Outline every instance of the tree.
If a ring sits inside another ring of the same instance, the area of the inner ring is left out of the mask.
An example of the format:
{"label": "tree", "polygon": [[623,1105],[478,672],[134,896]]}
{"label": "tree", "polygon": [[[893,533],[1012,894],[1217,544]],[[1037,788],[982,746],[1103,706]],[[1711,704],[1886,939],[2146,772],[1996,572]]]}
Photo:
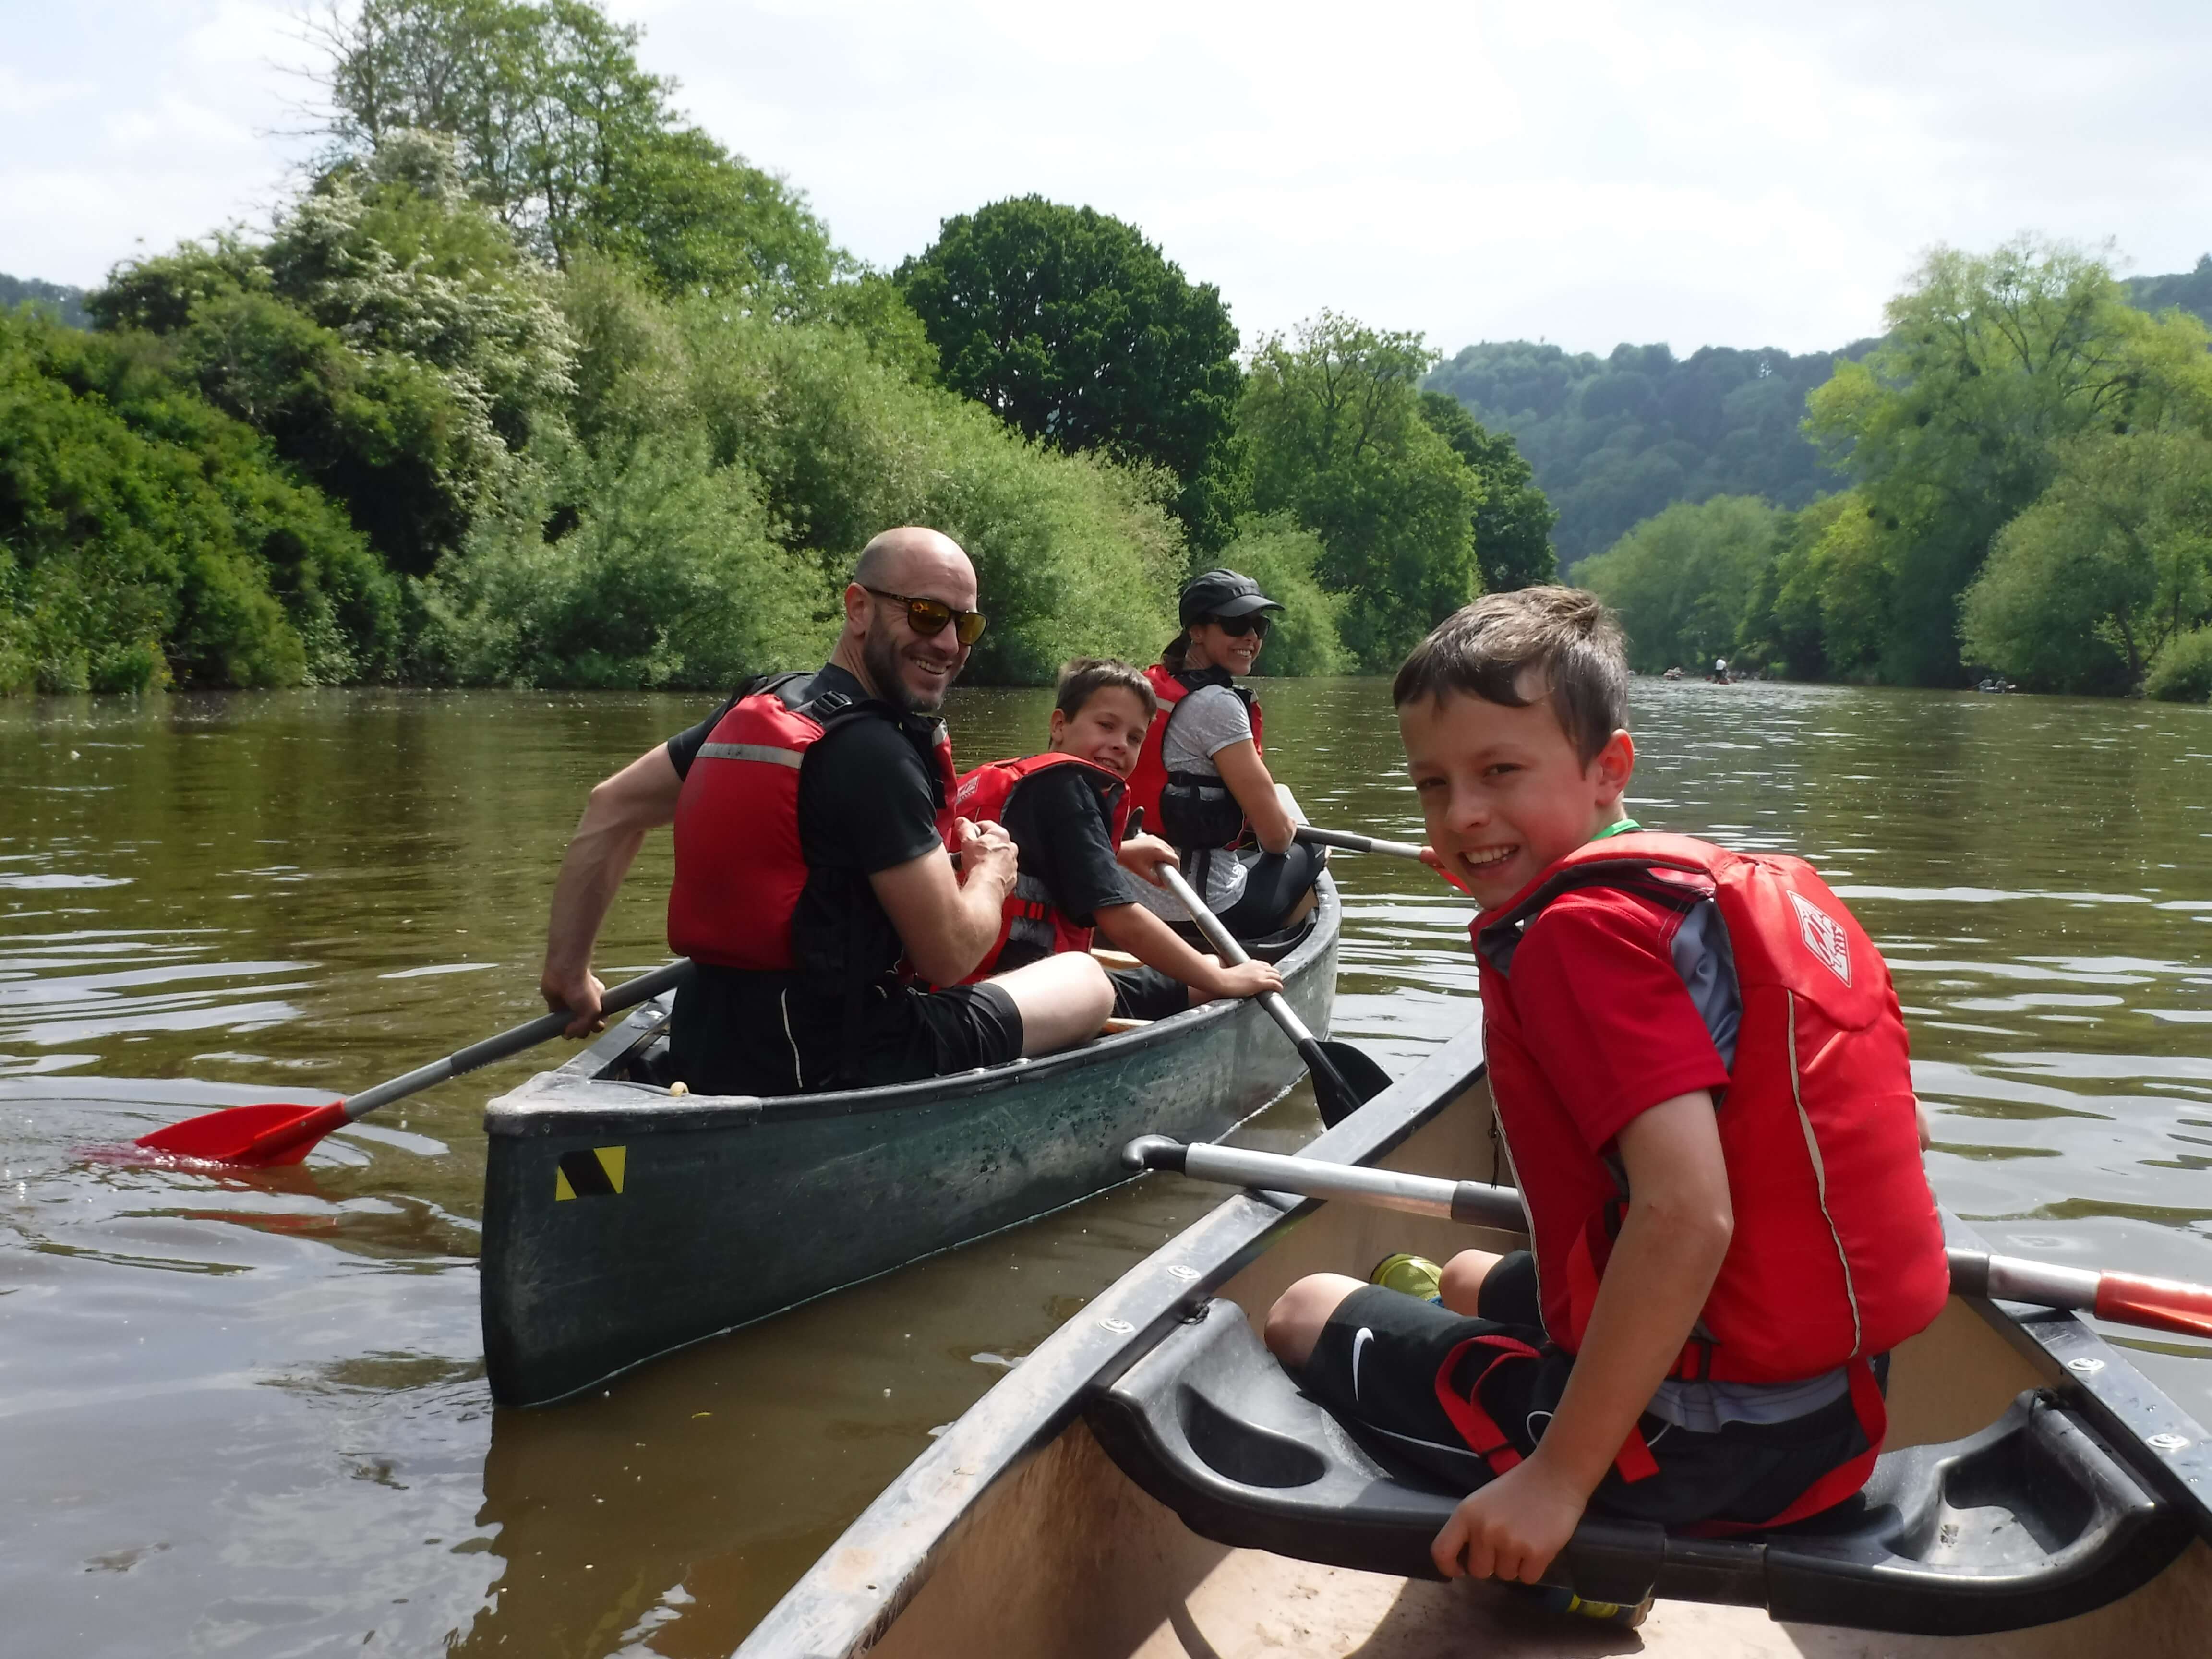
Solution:
{"label": "tree", "polygon": [[1456,398],[1438,392],[1424,391],[1419,400],[1422,416],[1483,482],[1484,499],[1474,519],[1474,548],[1483,592],[1507,591],[1559,580],[1558,564],[1549,537],[1559,516],[1542,491],[1534,485],[1532,471],[1509,434],[1487,432]]}
{"label": "tree", "polygon": [[1326,552],[1316,571],[1324,586],[1347,596],[1340,626],[1345,643],[1361,669],[1375,673],[1393,668],[1430,628],[1469,600],[1479,589],[1472,522],[1483,501],[1482,482],[1423,418],[1416,383],[1435,358],[1418,334],[1377,331],[1326,310],[1285,337],[1271,335],[1255,354],[1241,408],[1240,428],[1250,457],[1253,504],[1261,513],[1285,513],[1319,538]]}
{"label": "tree", "polygon": [[504,486],[538,430],[562,425],[574,352],[547,274],[465,191],[446,139],[402,131],[372,155],[327,173],[291,208],[265,245],[229,236],[120,267],[88,304],[101,328],[148,331],[169,339],[175,370],[219,408],[267,434],[278,453],[342,501],[396,569],[421,575],[461,539],[476,509]]}
{"label": "tree", "polygon": [[[1424,384],[1458,399],[1485,428],[1510,435],[1559,517],[1553,538],[1560,563],[1570,570],[1676,500],[1700,501],[1718,495],[1759,495],[1785,507],[1799,507],[1833,485],[1818,452],[1800,428],[1808,392],[1829,377],[1838,354],[1707,347],[1679,360],[1666,345],[1621,343],[1607,355],[1570,354],[1555,345],[1514,340],[1468,345],[1431,373]],[[1863,342],[1841,355],[1861,354],[1874,343]]]}
{"label": "tree", "polygon": [[590,0],[362,0],[325,27],[332,163],[376,153],[403,131],[430,131],[452,139],[471,191],[528,246],[562,269],[587,251],[634,263],[670,293],[707,294],[784,315],[814,306],[847,262],[797,191],[728,152],[672,109],[673,81],[647,74],[635,60],[639,28],[614,22]]}
{"label": "tree", "polygon": [[2000,532],[1986,563],[1966,596],[1960,627],[1967,656],[2039,689],[2103,691],[2137,690],[2168,641],[2212,618],[2212,441],[2195,432],[2089,433],[2069,442],[2059,453],[2057,477],[2039,498]]}
{"label": "tree", "polygon": [[1577,577],[1617,611],[1629,638],[1632,661],[1641,671],[1652,673],[1686,665],[1698,671],[1736,652],[1764,568],[1772,559],[1781,514],[1767,502],[1747,497],[1717,497],[1701,504],[1678,502],[1638,526],[1607,552],[1583,564]]}
{"label": "tree", "polygon": [[1098,450],[1165,467],[1179,482],[1175,507],[1195,546],[1210,553],[1227,538],[1237,506],[1228,451],[1240,386],[1237,333],[1214,286],[1192,283],[1133,227],[1088,208],[1071,208],[1033,196],[1006,200],[943,222],[938,240],[921,255],[901,263],[893,276],[935,346],[945,382],[1030,436],[1068,452]]}
{"label": "tree", "polygon": [[2212,370],[2203,325],[2178,312],[2154,319],[2129,306],[2103,262],[2069,246],[2021,239],[1981,257],[1942,248],[1930,254],[1909,289],[1888,304],[1889,337],[1862,362],[1844,363],[1811,398],[1807,428],[1838,464],[1849,466],[1877,530],[1893,591],[1880,669],[1882,678],[1926,684],[1959,682],[1958,605],[2000,528],[2033,501],[2055,475],[2061,445],[2091,428],[2122,431],[2212,422]]}

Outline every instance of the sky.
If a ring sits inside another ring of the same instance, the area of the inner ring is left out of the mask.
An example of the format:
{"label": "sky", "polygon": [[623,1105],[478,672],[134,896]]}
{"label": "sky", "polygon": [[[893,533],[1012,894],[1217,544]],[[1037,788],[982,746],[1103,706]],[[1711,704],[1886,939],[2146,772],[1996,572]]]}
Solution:
{"label": "sky", "polygon": [[[2212,7],[2197,0],[2103,5],[1881,0],[1811,8],[1747,0],[1334,4],[1128,0],[1105,6],[1018,0],[612,0],[608,9],[645,27],[644,64],[681,81],[677,103],[724,144],[800,186],[846,248],[883,267],[927,246],[943,218],[1016,193],[1088,204],[1137,224],[1194,279],[1218,284],[1248,344],[1327,307],[1451,350],[1478,339],[1537,338],[1602,353],[1621,340],[1822,350],[1880,331],[1881,307],[1934,244],[1984,248],[2024,230],[2114,249],[2129,272],[2185,270],[2212,245]],[[0,272],[91,285],[115,262],[234,222],[266,222],[311,152],[309,10],[286,0],[0,0]]]}

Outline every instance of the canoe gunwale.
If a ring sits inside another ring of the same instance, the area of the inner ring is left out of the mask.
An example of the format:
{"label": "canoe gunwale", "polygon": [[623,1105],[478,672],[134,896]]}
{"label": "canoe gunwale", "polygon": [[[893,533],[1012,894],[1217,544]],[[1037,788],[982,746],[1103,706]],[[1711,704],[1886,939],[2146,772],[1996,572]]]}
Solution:
{"label": "canoe gunwale", "polygon": [[[1061,1081],[1068,1074],[1187,1038],[1239,1018],[1265,1018],[1255,1005],[1236,1000],[1217,1000],[1132,1030],[1108,1035],[1074,1048],[987,1068],[872,1088],[775,1097],[673,1095],[663,1088],[599,1075],[654,1032],[669,1017],[669,1001],[665,999],[644,1003],[556,1070],[540,1074],[486,1105],[483,1127],[489,1136],[587,1133],[596,1119],[627,1133],[705,1130],[869,1114]],[[1343,904],[1333,878],[1324,871],[1316,884],[1317,902],[1305,935],[1277,964],[1288,987],[1334,956],[1341,927]]]}
{"label": "canoe gunwale", "polygon": [[[1003,1379],[878,1495],[738,1648],[738,1658],[804,1654],[811,1659],[849,1659],[869,1650],[927,1581],[936,1561],[983,1496],[1079,1419],[1086,1389],[1118,1376],[1322,1200],[1242,1192],[1232,1195],[1115,1281]],[[2075,1314],[1961,1297],[2106,1436],[2120,1458],[2177,1507],[2199,1537],[2212,1540],[2212,1437]],[[1302,1151],[1322,1159],[1362,1164],[1381,1158],[1449,1106],[1486,1073],[1478,1019],[1405,1079]],[[1981,1247],[1979,1237],[1947,1212],[1945,1231],[1954,1243]]]}
{"label": "canoe gunwale", "polygon": [[[864,1652],[925,1583],[938,1553],[981,1495],[1079,1418],[1085,1389],[1117,1374],[1323,1200],[1241,1193],[1231,1196],[1116,1280],[1037,1348],[928,1448],[860,1515],[738,1649],[738,1655],[852,1655]],[[1302,1149],[1316,1158],[1369,1163],[1389,1153],[1480,1079],[1486,1072],[1479,1020],[1382,1094]]]}

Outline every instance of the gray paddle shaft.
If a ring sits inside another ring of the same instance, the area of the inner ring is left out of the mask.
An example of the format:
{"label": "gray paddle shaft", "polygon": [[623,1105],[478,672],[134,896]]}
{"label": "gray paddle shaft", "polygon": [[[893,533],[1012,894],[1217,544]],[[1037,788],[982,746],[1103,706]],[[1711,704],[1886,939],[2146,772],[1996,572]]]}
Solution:
{"label": "gray paddle shaft", "polygon": [[[1158,872],[1163,884],[1181,902],[1211,948],[1227,965],[1242,965],[1251,960],[1241,945],[1176,869],[1163,864]],[[1294,1042],[1302,1046],[1318,1041],[1279,994],[1267,991],[1255,999]]]}
{"label": "gray paddle shaft", "polygon": [[[1176,1170],[1193,1179],[1297,1196],[1334,1200],[1514,1231],[1526,1231],[1528,1222],[1521,1195],[1513,1188],[1474,1182],[1463,1182],[1200,1143],[1183,1145],[1161,1136],[1146,1136],[1125,1149],[1124,1161],[1136,1167]],[[1947,1251],[1954,1292],[2065,1310],[2094,1310],[2100,1276],[2095,1270],[2057,1266],[1953,1247]]]}
{"label": "gray paddle shaft", "polygon": [[[541,1044],[562,1034],[575,1016],[566,1011],[556,1011],[354,1095],[343,1103],[347,1119],[355,1121],[386,1103]],[[603,1015],[623,1012],[680,984],[693,970],[690,958],[680,959],[625,982],[605,994],[600,1008]]]}
{"label": "gray paddle shaft", "polygon": [[1379,854],[1421,862],[1421,848],[1415,844],[1371,837],[1354,833],[1319,828],[1310,824],[1299,824],[1296,830],[1296,839],[1307,843],[1359,853]]}

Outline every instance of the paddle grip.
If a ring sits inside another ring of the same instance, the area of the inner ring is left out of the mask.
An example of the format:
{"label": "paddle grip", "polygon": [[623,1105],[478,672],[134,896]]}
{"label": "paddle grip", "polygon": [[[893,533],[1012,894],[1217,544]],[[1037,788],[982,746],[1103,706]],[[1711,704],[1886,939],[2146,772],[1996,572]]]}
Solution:
{"label": "paddle grip", "polygon": [[[561,1035],[575,1016],[564,1010],[554,1011],[361,1092],[344,1102],[347,1117],[354,1121],[391,1102],[545,1042]],[[623,1012],[681,983],[693,970],[690,958],[680,959],[626,981],[605,994],[600,1007],[603,1016]]]}
{"label": "paddle grip", "polygon": [[1392,1210],[1515,1231],[1526,1231],[1527,1220],[1520,1194],[1510,1188],[1489,1185],[1199,1143],[1179,1146],[1163,1137],[1143,1137],[1125,1149],[1124,1162],[1139,1161],[1149,1168],[1176,1168],[1191,1178],[1308,1197],[1342,1200]]}

